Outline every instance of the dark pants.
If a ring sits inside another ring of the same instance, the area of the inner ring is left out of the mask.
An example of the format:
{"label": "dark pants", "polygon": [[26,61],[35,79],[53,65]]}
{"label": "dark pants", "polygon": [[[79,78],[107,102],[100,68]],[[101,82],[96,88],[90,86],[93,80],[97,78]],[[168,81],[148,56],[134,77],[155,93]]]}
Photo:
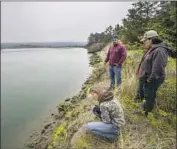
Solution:
{"label": "dark pants", "polygon": [[137,92],[136,98],[135,99],[136,101],[140,100],[141,101],[145,98],[146,101],[143,106],[144,110],[146,113],[151,112],[153,108],[155,103],[156,93],[159,87],[163,84],[164,80],[165,79],[152,79],[152,81],[151,82],[147,82],[147,77],[141,77],[140,79],[139,77],[139,82]]}
{"label": "dark pants", "polygon": [[139,78],[138,88],[137,91],[136,100],[139,101],[137,100],[142,101],[144,98],[144,91],[145,79],[146,81],[145,77],[141,77],[143,78]]}
{"label": "dark pants", "polygon": [[165,79],[152,79],[152,81],[150,82],[145,82],[144,87],[144,96],[146,101],[144,105],[144,110],[146,113],[151,112],[153,108],[155,103],[156,93],[159,87],[163,84],[164,80]]}
{"label": "dark pants", "polygon": [[110,82],[110,87],[114,87],[115,83],[115,79],[116,80],[116,84],[117,86],[121,85],[121,67],[117,66],[109,66],[110,81],[111,83]]}

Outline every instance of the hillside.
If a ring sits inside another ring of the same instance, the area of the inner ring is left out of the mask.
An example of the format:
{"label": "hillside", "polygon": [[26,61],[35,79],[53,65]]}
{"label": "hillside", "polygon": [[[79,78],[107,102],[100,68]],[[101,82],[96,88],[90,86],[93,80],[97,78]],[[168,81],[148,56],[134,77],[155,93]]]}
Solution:
{"label": "hillside", "polygon": [[40,134],[34,135],[33,140],[28,144],[28,148],[43,149],[69,149],[73,148],[80,149],[176,149],[176,114],[175,116],[176,108],[176,92],[175,88],[176,82],[175,75],[176,77],[176,64],[174,59],[169,58],[168,65],[166,70],[167,74],[167,77],[165,82],[158,91],[156,107],[153,112],[149,114],[147,118],[143,115],[140,103],[134,103],[133,99],[136,93],[137,81],[135,74],[137,67],[141,57],[142,57],[143,51],[128,51],[128,56],[126,61],[123,66],[123,82],[121,90],[115,90],[114,93],[117,98],[121,103],[123,107],[125,114],[126,124],[124,128],[121,133],[120,139],[116,143],[111,143],[107,142],[101,138],[95,136],[91,134],[86,134],[85,136],[81,137],[79,141],[75,142],[75,146],[71,148],[70,141],[73,136],[84,123],[91,121],[96,120],[96,118],[92,113],[92,108],[95,104],[95,101],[89,96],[88,91],[93,84],[101,82],[109,86],[108,67],[104,68],[102,60],[105,58],[105,54],[107,49],[107,47],[100,52],[95,53],[92,59],[92,64],[94,68],[93,73],[84,84],[80,93],[72,98],[67,100],[66,102],[58,106],[58,113],[53,115],[54,118],[54,122],[44,127]]}

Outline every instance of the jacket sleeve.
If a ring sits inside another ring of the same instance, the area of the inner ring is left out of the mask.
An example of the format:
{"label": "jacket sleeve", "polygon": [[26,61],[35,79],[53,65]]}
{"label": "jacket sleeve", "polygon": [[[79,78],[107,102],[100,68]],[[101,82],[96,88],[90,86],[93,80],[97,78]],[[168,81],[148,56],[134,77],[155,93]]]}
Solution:
{"label": "jacket sleeve", "polygon": [[125,60],[127,55],[127,51],[125,47],[122,47],[121,50],[121,57],[118,63],[118,65],[122,65]]}
{"label": "jacket sleeve", "polygon": [[107,107],[103,104],[101,105],[100,105],[101,119],[104,123],[110,123],[111,121],[108,109],[108,107]]}
{"label": "jacket sleeve", "polygon": [[110,49],[109,47],[107,54],[105,61],[106,64],[109,60],[110,53]]}
{"label": "jacket sleeve", "polygon": [[149,82],[150,81],[157,76],[163,72],[167,63],[167,58],[168,58],[166,53],[164,51],[160,50],[156,50],[152,58],[152,68],[150,76],[148,78]]}

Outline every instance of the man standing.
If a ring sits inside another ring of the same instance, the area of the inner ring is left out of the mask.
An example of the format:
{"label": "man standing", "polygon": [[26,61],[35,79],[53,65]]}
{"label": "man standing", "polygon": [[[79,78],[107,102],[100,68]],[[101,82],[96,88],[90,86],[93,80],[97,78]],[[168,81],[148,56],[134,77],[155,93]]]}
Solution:
{"label": "man standing", "polygon": [[109,60],[109,67],[110,83],[110,89],[114,89],[115,83],[115,78],[116,80],[116,85],[118,88],[121,87],[121,73],[122,65],[126,58],[127,54],[127,52],[125,46],[120,42],[119,42],[117,38],[114,38],[113,41],[113,45],[109,48],[106,59],[105,60],[105,65]]}
{"label": "man standing", "polygon": [[144,34],[144,36],[141,40],[144,44],[144,45],[147,50],[144,55],[140,63],[138,70],[139,83],[138,92],[137,91],[138,94],[136,99],[141,99],[145,98],[145,102],[143,105],[146,117],[148,114],[148,112],[151,112],[154,106],[156,95],[156,93],[161,84],[164,82],[165,76],[165,68],[167,64],[168,54],[168,49],[162,41],[162,40],[159,39],[159,36],[156,31],[152,30],[150,30]]}

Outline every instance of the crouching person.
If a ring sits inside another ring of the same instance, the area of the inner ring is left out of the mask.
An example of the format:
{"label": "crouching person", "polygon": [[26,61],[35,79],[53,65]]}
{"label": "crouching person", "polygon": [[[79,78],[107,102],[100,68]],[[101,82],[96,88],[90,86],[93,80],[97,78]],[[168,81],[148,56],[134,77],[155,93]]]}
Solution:
{"label": "crouching person", "polygon": [[116,141],[119,138],[120,130],[124,125],[125,124],[124,113],[122,108],[120,102],[116,99],[111,91],[108,91],[108,88],[101,84],[98,85],[93,87],[90,91],[91,94],[93,98],[94,99],[98,101],[98,105],[93,108],[93,113],[100,118],[100,121],[95,121],[84,124],[74,135],[71,140],[71,145],[74,146],[78,140],[82,137],[84,137],[85,134],[89,132],[95,134],[95,135],[103,137],[106,140],[110,140],[108,141],[112,142]]}
{"label": "crouching person", "polygon": [[89,122],[86,126],[89,131],[99,136],[101,136],[110,141],[116,141],[118,138],[120,133],[120,129],[122,128],[125,123],[124,114],[122,107],[120,103],[114,96],[114,94],[103,87],[100,86],[96,86],[92,88],[90,92],[93,98],[98,101],[99,105],[94,107],[93,112],[96,116],[100,117],[100,121]]}

